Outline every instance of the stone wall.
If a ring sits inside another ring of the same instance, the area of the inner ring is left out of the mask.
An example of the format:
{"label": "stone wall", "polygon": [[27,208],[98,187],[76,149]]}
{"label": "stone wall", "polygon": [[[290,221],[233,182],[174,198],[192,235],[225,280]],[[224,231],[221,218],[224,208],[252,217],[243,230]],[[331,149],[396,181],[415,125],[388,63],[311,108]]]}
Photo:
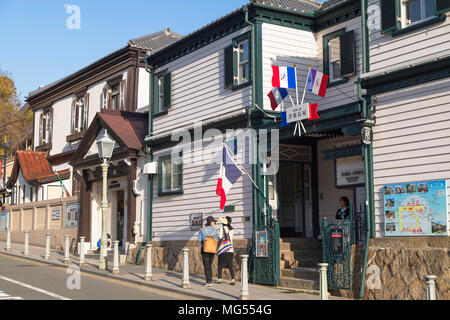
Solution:
{"label": "stone wall", "polygon": [[[383,238],[370,239],[364,294],[364,299],[369,300],[421,300],[426,299],[426,284],[425,275],[436,275],[436,299],[441,300],[450,300],[450,278],[450,264],[449,251],[450,237],[387,237]],[[359,296],[364,248],[364,244],[352,246],[352,290],[333,290],[332,294],[353,298]]]}
{"label": "stone wall", "polygon": [[[183,248],[189,248],[189,273],[192,274],[204,275],[204,271],[201,254],[201,245],[196,241],[165,241],[163,242],[152,242],[152,267],[165,270],[170,270],[178,272],[182,272],[182,252]],[[248,240],[243,239],[233,240],[234,253],[235,255],[234,261],[235,277],[236,281],[240,279],[240,254],[248,254]],[[136,264],[138,254],[143,244],[139,243],[132,249],[128,250],[127,263]],[[217,267],[218,259],[216,255],[213,264],[213,277],[217,277]],[[146,265],[146,249],[143,249],[141,255],[140,264]],[[228,269],[224,269],[222,277],[224,279],[231,279]]]}

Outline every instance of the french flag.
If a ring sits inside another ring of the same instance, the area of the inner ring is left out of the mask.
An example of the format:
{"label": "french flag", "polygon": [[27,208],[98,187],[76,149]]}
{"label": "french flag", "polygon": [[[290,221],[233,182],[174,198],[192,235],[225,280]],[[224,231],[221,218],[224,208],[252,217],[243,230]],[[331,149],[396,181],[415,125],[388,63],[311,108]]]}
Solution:
{"label": "french flag", "polygon": [[223,156],[219,174],[218,182],[217,183],[216,194],[220,196],[220,209],[223,210],[225,206],[226,200],[227,195],[232,186],[241,176],[242,172],[232,159],[227,151],[226,147],[224,145],[223,150]]}
{"label": "french flag", "polygon": [[270,100],[272,110],[275,111],[275,110],[281,102],[285,99],[288,94],[288,93],[287,89],[283,88],[273,88],[268,95],[268,96]]}
{"label": "french flag", "polygon": [[295,89],[296,87],[296,69],[297,68],[293,67],[272,66],[273,73],[272,82],[272,87],[277,88],[291,88]]}
{"label": "french flag", "polygon": [[327,85],[329,77],[329,76],[322,73],[314,69],[310,68],[309,74],[308,76],[306,90],[317,95],[318,95],[323,98],[325,97],[327,89]]}

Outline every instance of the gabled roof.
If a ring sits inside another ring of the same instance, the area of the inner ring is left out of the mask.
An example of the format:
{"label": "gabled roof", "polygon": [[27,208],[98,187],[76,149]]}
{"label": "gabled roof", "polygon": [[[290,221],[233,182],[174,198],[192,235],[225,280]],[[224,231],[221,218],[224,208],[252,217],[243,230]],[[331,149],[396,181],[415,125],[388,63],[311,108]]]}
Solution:
{"label": "gabled roof", "polygon": [[162,49],[181,38],[182,36],[173,32],[168,28],[154,33],[153,33],[137,38],[129,40],[126,46],[115,51],[107,55],[83,68],[72,74],[49,84],[41,87],[34,91],[30,92],[27,98],[28,99],[37,95],[51,88],[55,87],[76,76],[81,74],[86,71],[92,69],[96,65],[103,63],[111,59],[120,52],[130,48],[134,48],[147,50],[153,53],[157,52]]}
{"label": "gabled roof", "polygon": [[125,111],[118,111],[105,109],[100,112],[98,112],[93,120],[75,153],[70,163],[74,166],[76,166],[78,162],[82,161],[97,137],[101,129],[105,128],[112,137],[119,145],[121,152],[125,150],[128,154],[132,153],[136,156],[144,147],[145,137],[148,133],[148,113],[129,112]]}
{"label": "gabled roof", "polygon": [[[28,183],[33,184],[39,184],[53,182],[59,179],[53,170],[51,165],[47,159],[47,156],[45,152],[34,151],[26,150],[28,151],[18,150],[16,154],[11,175],[7,183],[7,187],[10,188],[15,184],[19,175],[19,170],[21,170],[23,176]],[[63,180],[70,178],[70,169],[62,170],[57,172]]]}

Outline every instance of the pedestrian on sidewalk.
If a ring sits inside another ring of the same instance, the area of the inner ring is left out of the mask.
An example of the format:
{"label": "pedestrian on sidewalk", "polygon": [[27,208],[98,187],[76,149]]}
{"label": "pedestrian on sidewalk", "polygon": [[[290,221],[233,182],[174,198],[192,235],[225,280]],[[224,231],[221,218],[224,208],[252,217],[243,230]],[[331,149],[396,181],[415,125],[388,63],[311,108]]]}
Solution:
{"label": "pedestrian on sidewalk", "polygon": [[223,217],[218,219],[222,224],[222,226],[219,230],[219,245],[217,250],[218,258],[218,279],[215,283],[222,284],[222,272],[223,268],[228,268],[231,276],[231,285],[235,285],[234,258],[233,242],[234,228],[231,226],[232,218],[228,216],[224,218]]}
{"label": "pedestrian on sidewalk", "polygon": [[201,251],[203,264],[205,273],[206,281],[205,287],[210,287],[212,284],[212,265],[217,248],[218,233],[215,229],[215,225],[216,221],[212,216],[208,216],[206,220],[205,226],[201,229],[198,236],[198,240],[201,244],[202,248]]}
{"label": "pedestrian on sidewalk", "polygon": [[344,196],[343,196],[339,199],[339,203],[340,207],[337,211],[336,216],[336,220],[340,220],[348,218],[350,214],[349,203],[350,203],[348,198]]}

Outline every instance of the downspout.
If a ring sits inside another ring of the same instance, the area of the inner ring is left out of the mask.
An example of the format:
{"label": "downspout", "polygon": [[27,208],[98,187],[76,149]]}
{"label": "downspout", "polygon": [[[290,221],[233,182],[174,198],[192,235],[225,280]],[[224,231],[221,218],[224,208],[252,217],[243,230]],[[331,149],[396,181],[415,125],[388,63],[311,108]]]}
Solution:
{"label": "downspout", "polygon": [[[154,175],[150,174],[148,178],[148,196],[147,205],[148,209],[147,224],[147,242],[152,241],[152,215],[153,193],[153,183]],[[149,121],[148,125],[149,129],[149,136],[153,136],[153,93],[154,69],[150,70],[148,65],[148,61],[146,59],[146,64],[145,69],[149,74],[150,79],[149,82]],[[153,162],[153,150],[146,145],[147,162]]]}
{"label": "downspout", "polygon": [[[364,288],[367,266],[368,253],[371,233],[371,191],[371,185],[370,172],[369,174],[370,167],[369,163],[371,155],[369,151],[370,146],[366,145],[364,147],[364,168],[365,182],[366,204],[366,235],[363,262],[361,281],[359,296],[362,299],[364,295]],[[362,37],[362,74],[369,72],[368,32],[366,23],[367,19],[367,0],[361,0]],[[358,91],[358,97],[362,104],[362,114],[363,118],[367,118],[369,116],[370,112],[368,107],[366,98],[362,95],[361,80],[359,76],[357,85]]]}

